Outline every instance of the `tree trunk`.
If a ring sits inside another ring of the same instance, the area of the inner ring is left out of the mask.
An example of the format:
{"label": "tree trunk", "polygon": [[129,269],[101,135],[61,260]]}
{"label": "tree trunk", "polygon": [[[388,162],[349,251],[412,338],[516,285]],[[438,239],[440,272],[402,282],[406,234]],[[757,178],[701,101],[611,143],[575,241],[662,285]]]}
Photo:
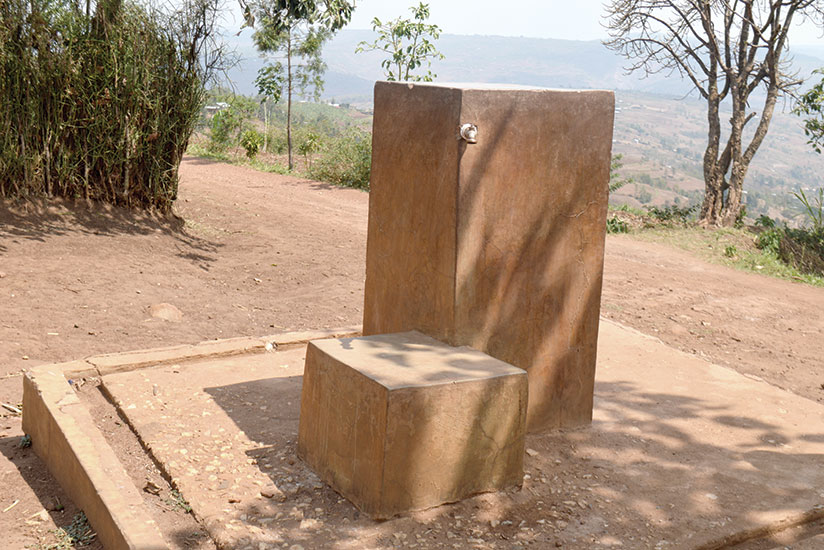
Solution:
{"label": "tree trunk", "polygon": [[291,172],[293,168],[292,145],[291,128],[292,85],[292,66],[291,62],[292,52],[292,36],[291,29],[289,28],[287,42],[287,140],[288,162],[288,168]]}
{"label": "tree trunk", "polygon": [[705,188],[705,193],[699,220],[700,224],[705,226],[712,225],[717,225],[723,206],[723,198],[726,185],[725,176],[726,170],[722,166],[723,155],[719,156],[721,131],[720,112],[720,103],[721,99],[718,91],[717,80],[714,74],[709,86],[707,101],[708,109],[707,113],[708,121],[708,139],[703,161]]}
{"label": "tree trunk", "polygon": [[264,138],[263,151],[268,154],[268,137],[269,125],[268,102],[268,98],[265,98],[263,103],[264,107]]}

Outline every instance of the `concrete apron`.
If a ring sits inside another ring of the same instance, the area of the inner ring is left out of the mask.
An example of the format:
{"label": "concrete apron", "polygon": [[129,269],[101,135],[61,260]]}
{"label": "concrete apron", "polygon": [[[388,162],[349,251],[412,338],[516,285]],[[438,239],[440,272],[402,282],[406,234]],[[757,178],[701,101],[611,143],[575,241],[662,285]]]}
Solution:
{"label": "concrete apron", "polygon": [[[600,334],[593,426],[581,430],[528,435],[524,470],[530,473],[521,491],[473,498],[468,501],[381,523],[368,520],[316,478],[295,455],[304,349],[225,357],[206,357],[102,375],[106,391],[192,507],[195,514],[221,548],[272,548],[299,544],[306,548],[382,548],[394,546],[392,534],[401,530],[448,547],[509,548],[513,540],[530,540],[541,547],[562,538],[567,549],[600,547],[716,549],[824,516],[824,407],[751,378],[672,349],[657,340],[602,319]],[[443,534],[443,541],[434,540],[429,524],[445,518],[452,524],[459,515],[477,520],[479,530]]]}

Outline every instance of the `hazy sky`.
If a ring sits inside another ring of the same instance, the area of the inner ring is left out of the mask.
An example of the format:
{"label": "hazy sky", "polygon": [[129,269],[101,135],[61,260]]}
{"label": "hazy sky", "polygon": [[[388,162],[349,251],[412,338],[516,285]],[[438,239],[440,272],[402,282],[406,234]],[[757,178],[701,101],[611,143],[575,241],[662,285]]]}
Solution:
{"label": "hazy sky", "polygon": [[[429,0],[430,12],[429,22],[439,25],[445,34],[471,34],[565,39],[570,40],[595,40],[605,38],[606,32],[602,25],[603,5],[606,0]],[[371,29],[371,20],[375,17],[385,20],[411,16],[409,8],[420,0],[356,0],[356,8],[348,29]],[[792,42],[797,45],[824,45],[821,31],[811,24],[805,24],[791,33]],[[240,22],[237,0],[226,0],[232,12],[227,19],[229,28],[238,29]]]}
{"label": "hazy sky", "polygon": [[[602,0],[429,0],[430,22],[439,25],[445,33],[518,36],[580,40],[592,40],[604,37],[606,33],[601,26]],[[371,19],[377,16],[382,20],[411,15],[410,6],[418,4],[415,0],[357,0],[356,7],[349,29],[371,29]]]}
{"label": "hazy sky", "polygon": [[[606,37],[606,32],[602,25],[603,6],[605,0],[429,0],[430,22],[439,25],[445,33],[535,37],[574,40],[594,40]],[[420,0],[356,0],[356,9],[348,29],[371,29],[371,19],[377,16],[382,20],[411,15],[409,8]],[[820,30],[808,23],[791,34],[794,44],[824,44]]]}

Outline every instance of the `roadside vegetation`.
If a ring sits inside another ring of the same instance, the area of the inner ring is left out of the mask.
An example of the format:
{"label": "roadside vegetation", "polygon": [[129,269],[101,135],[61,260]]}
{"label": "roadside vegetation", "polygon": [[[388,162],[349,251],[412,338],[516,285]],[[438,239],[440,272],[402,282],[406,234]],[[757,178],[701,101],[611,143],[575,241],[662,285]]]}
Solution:
{"label": "roadside vegetation", "polygon": [[206,84],[223,61],[223,51],[212,42],[218,8],[216,0],[194,0],[163,10],[145,3],[110,0],[80,2],[8,0],[0,3],[0,118],[0,198],[27,199],[41,196],[89,199],[122,205],[168,210],[177,196],[178,166],[200,112]]}
{"label": "roadside vegetation", "polygon": [[[277,11],[269,1],[262,0],[253,4],[256,17],[250,17],[250,25],[256,28],[253,37],[259,50],[274,62],[259,71],[256,81],[259,97],[251,98],[214,90],[198,127],[199,135],[188,148],[190,154],[247,165],[260,170],[282,173],[293,173],[337,185],[368,190],[371,170],[371,117],[342,105],[317,103],[323,88],[323,74],[326,68],[321,56],[322,45],[340,26],[340,21],[324,16],[323,6],[306,6],[307,12]],[[371,24],[378,37],[371,43],[361,41],[355,52],[379,50],[388,56],[381,64],[388,80],[431,81],[436,77],[429,69],[431,59],[444,59],[434,44],[440,34],[440,27],[427,23],[429,8],[426,3],[411,8],[413,19],[399,18],[383,23],[376,17]],[[338,13],[350,3],[340,0],[326,5]],[[293,151],[299,153],[300,165],[294,160]],[[302,102],[295,103],[295,97],[305,98]]]}
{"label": "roadside vegetation", "polygon": [[[293,170],[288,169],[288,137],[284,128],[287,118],[283,103],[262,102],[255,99],[218,91],[211,94],[210,105],[226,105],[215,112],[204,112],[188,150],[189,154],[235,164],[246,165],[258,170],[283,174],[289,173],[337,185],[368,190],[371,165],[371,116],[344,105],[316,103],[297,103],[292,106],[291,138],[297,154],[293,161]],[[264,119],[269,121],[268,130],[261,124]]]}
{"label": "roadside vegetation", "polygon": [[[728,228],[716,228],[699,225],[699,202],[686,206],[671,204],[638,208],[627,205],[610,205],[605,230],[610,234],[632,234],[633,238],[667,244],[689,251],[708,261],[783,279],[793,280],[824,287],[824,188],[819,188],[815,195],[809,197],[802,188],[793,194],[806,215],[806,221],[793,228],[761,214],[754,222],[746,217],[746,208],[743,208],[733,226]],[[622,155],[615,155],[612,160],[609,187],[610,194],[633,182],[633,178],[622,175]]]}
{"label": "roadside vegetation", "polygon": [[626,206],[610,207],[607,219],[607,232],[611,234],[627,234],[636,239],[670,245],[687,251],[707,261],[769,276],[824,287],[824,232],[811,224],[803,227],[793,228],[778,224],[770,218],[762,216],[753,224],[742,222],[731,228],[705,228],[698,225],[697,213],[699,204],[688,207],[667,206],[640,209]]}

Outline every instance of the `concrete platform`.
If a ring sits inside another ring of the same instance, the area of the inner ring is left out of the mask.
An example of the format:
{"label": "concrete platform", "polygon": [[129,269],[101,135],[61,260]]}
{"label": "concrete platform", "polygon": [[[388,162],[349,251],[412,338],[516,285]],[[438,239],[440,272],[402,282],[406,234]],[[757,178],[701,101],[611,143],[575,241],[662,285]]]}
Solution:
{"label": "concrete platform", "polygon": [[196,359],[102,376],[103,384],[157,460],[191,504],[195,514],[222,548],[251,549],[300,546],[304,548],[387,548],[415,544],[420,548],[474,548],[551,547],[560,541],[564,548],[719,549],[824,517],[824,407],[764,383],[669,348],[658,341],[602,319],[601,324],[594,419],[591,428],[552,434],[527,435],[524,485],[520,491],[478,497],[404,518],[378,523],[364,517],[312,474],[296,456],[299,402],[304,355],[303,348],[250,355]]}

